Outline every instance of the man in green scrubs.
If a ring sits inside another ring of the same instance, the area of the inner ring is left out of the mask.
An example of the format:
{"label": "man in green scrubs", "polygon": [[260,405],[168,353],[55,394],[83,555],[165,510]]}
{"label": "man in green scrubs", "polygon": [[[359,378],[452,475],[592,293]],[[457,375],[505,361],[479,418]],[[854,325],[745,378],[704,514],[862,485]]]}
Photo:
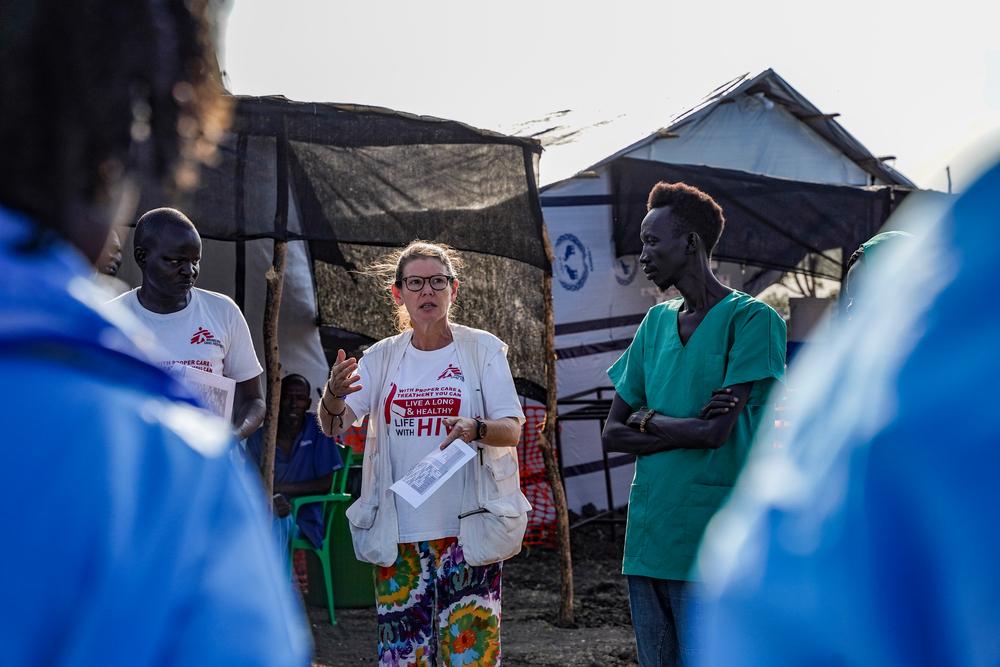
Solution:
{"label": "man in green scrubs", "polygon": [[744,462],[763,412],[770,388],[784,375],[786,335],[784,320],[766,304],[722,284],[711,271],[710,258],[725,225],[722,210],[711,197],[691,186],[661,182],[652,189],[640,231],[643,248],[639,261],[647,278],[663,291],[674,285],[683,297],[653,306],[648,312],[628,349],[608,371],[616,392],[602,439],[605,450],[637,455],[635,475],[630,494],[623,571],[628,576],[630,605],[641,667],[690,663],[696,648],[690,644],[688,626],[697,622],[695,609],[689,605],[691,572],[696,551],[708,522],[727,497]]}

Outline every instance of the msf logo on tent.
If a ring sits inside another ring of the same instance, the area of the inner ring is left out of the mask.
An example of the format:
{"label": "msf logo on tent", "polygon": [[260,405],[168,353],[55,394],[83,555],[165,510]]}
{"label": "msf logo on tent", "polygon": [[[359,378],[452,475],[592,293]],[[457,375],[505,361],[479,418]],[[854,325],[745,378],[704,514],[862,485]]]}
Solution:
{"label": "msf logo on tent", "polygon": [[593,262],[589,251],[575,235],[566,233],[560,236],[554,246],[555,263],[554,273],[563,289],[570,291],[579,291],[586,282],[589,275],[593,270]]}
{"label": "msf logo on tent", "polygon": [[638,271],[637,260],[637,255],[631,255],[616,259],[613,263],[614,274],[617,282],[621,285],[626,286],[633,282]]}
{"label": "msf logo on tent", "polygon": [[222,343],[218,340],[215,337],[209,330],[204,327],[199,327],[190,340],[190,344],[208,344],[222,347]]}

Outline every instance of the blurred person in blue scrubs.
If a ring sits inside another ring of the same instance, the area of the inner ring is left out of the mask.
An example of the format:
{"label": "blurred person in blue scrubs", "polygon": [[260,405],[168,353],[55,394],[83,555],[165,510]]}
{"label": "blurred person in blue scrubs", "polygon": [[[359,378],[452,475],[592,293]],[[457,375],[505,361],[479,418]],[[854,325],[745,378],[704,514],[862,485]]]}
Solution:
{"label": "blurred person in blue scrubs", "polygon": [[698,561],[705,581],[703,665],[1000,665],[1000,524],[995,509],[1000,503],[1000,424],[988,390],[1000,371],[1000,316],[992,307],[992,279],[1000,262],[1000,163],[987,170],[962,196],[942,206],[908,207],[907,228],[915,234],[905,243],[894,242],[875,253],[866,252],[850,318],[842,320],[827,349],[812,349],[792,371],[798,417],[788,428],[785,449],[756,448],[730,502],[711,524]]}
{"label": "blurred person in blue scrubs", "polygon": [[112,226],[132,219],[141,180],[159,181],[174,192],[192,184],[199,163],[209,156],[228,119],[211,44],[206,2],[187,0],[111,1],[5,0],[0,7],[0,270],[0,373],[4,381],[0,420],[5,426],[0,472],[0,484],[9,499],[0,510],[5,533],[0,550],[0,594],[5,612],[0,628],[0,661],[5,665],[306,665],[309,658],[309,635],[269,534],[261,488],[227,456],[232,440],[228,425],[203,413],[170,376],[147,361],[142,328],[123,309],[105,305],[106,295],[90,279]]}

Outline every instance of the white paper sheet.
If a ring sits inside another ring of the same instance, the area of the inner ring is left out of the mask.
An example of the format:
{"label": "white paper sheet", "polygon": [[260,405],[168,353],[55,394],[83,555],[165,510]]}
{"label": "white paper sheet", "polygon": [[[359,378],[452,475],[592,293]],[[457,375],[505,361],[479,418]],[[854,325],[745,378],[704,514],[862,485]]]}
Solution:
{"label": "white paper sheet", "polygon": [[475,457],[475,451],[461,440],[456,440],[443,450],[437,449],[422,459],[402,478],[389,488],[409,503],[412,507],[417,508],[470,460]]}
{"label": "white paper sheet", "polygon": [[233,410],[236,382],[230,378],[221,375],[205,372],[189,366],[184,366],[182,379],[193,392],[195,392],[209,410],[226,421],[231,423]]}

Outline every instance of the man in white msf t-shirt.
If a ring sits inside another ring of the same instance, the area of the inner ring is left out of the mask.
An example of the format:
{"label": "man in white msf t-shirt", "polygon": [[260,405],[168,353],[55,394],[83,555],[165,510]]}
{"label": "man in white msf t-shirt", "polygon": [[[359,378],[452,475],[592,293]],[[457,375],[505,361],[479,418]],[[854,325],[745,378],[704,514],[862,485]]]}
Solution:
{"label": "man in white msf t-shirt", "polygon": [[233,422],[237,439],[244,439],[258,429],[266,414],[259,376],[263,372],[255,353],[247,324],[236,304],[228,296],[193,287],[198,276],[202,245],[200,236],[191,221],[182,212],[169,208],[150,210],[138,219],[134,235],[134,256],[142,274],[142,285],[114,299],[134,313],[155,335],[159,348],[155,362],[168,370],[175,365],[185,365],[231,378],[237,383],[233,407]]}

